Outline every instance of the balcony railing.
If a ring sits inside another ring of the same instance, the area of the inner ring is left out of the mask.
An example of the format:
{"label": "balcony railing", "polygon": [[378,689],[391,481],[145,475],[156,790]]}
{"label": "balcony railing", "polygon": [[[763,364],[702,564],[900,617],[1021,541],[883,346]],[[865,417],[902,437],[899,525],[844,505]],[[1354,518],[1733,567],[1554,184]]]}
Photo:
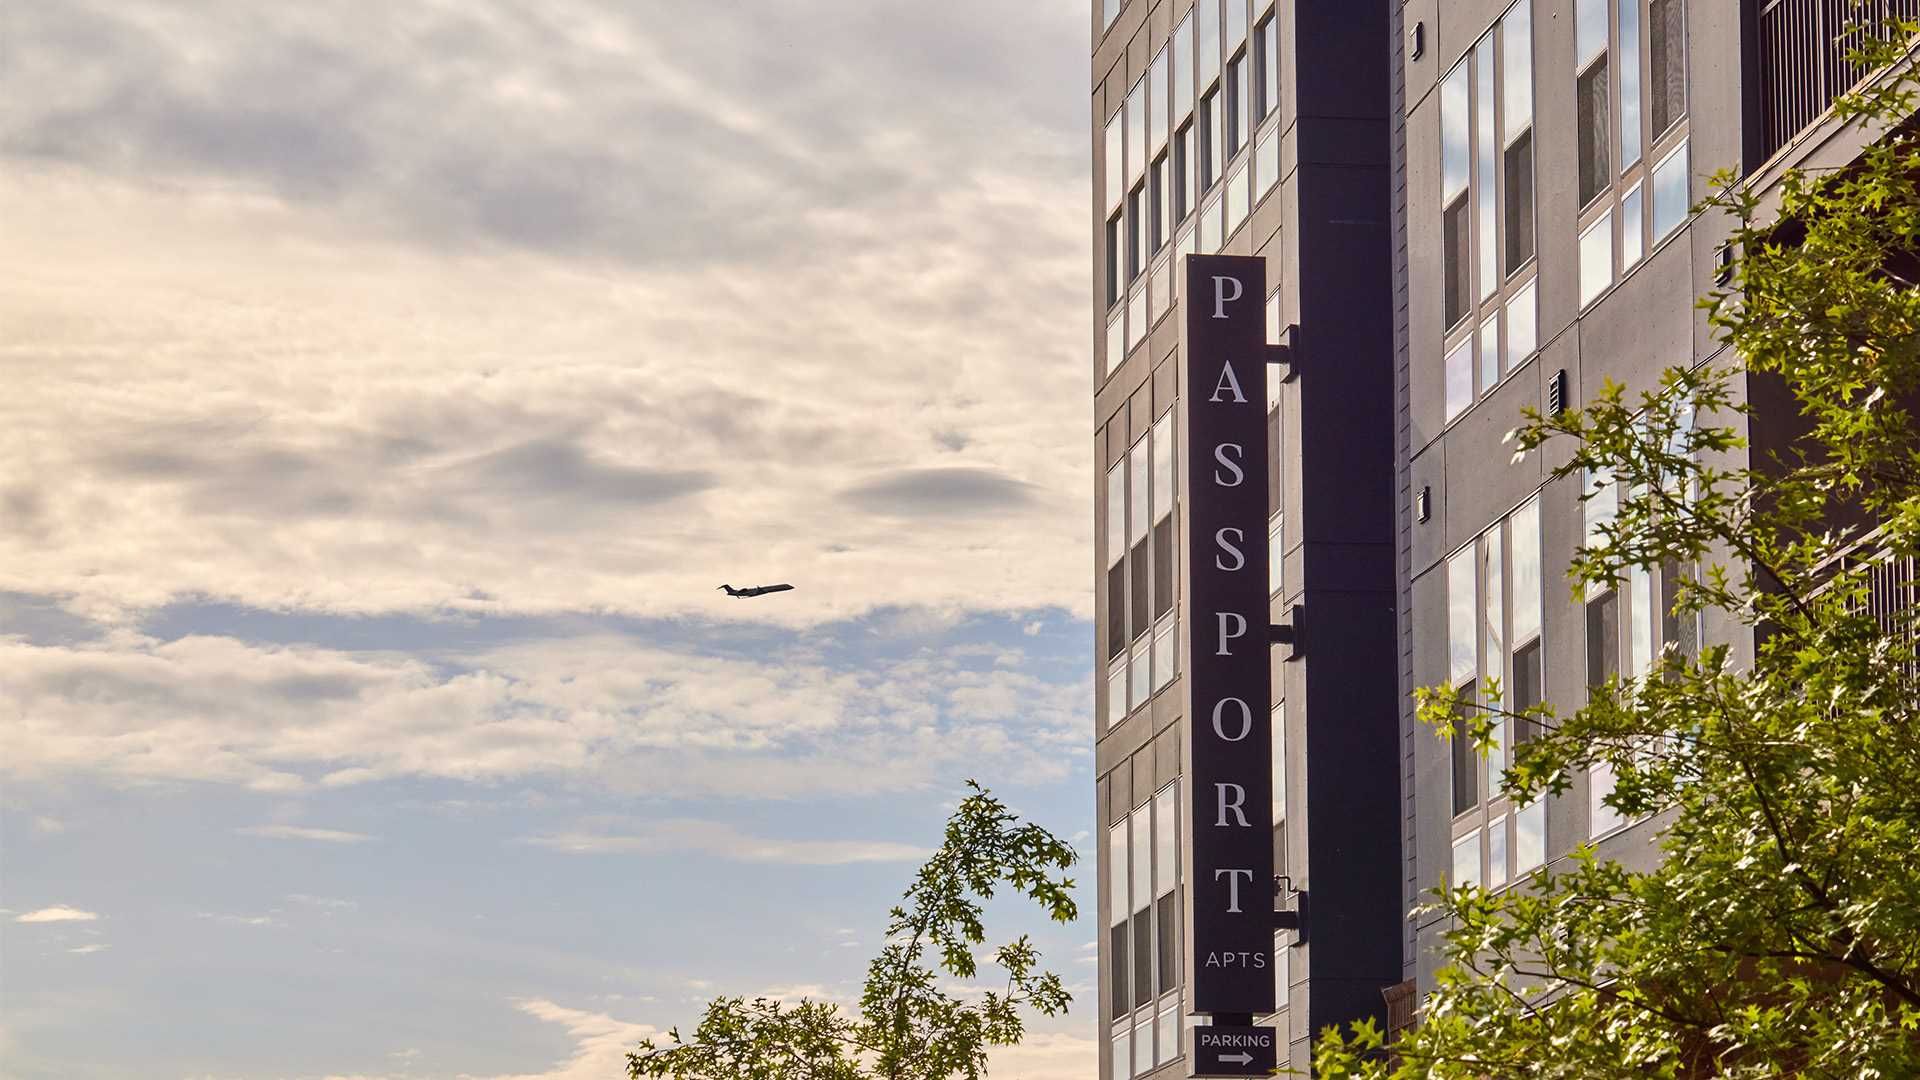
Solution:
{"label": "balcony railing", "polygon": [[1920,19],[1920,0],[1761,0],[1758,24],[1759,102],[1762,148],[1759,160],[1765,161],[1826,112],[1835,99],[1860,83],[1871,72],[1847,59],[1858,47],[1864,34],[1887,36],[1894,19]]}

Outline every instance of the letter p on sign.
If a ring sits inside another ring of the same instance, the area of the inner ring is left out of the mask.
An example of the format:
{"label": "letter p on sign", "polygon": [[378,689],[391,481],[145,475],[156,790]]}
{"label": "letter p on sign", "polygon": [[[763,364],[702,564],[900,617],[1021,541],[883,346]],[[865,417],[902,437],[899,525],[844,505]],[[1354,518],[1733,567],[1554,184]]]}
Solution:
{"label": "letter p on sign", "polygon": [[[1231,276],[1217,276],[1211,276],[1214,284],[1214,310],[1213,319],[1224,319],[1228,317],[1224,310],[1224,304],[1242,299],[1243,285],[1239,279]],[[1228,292],[1229,285],[1232,290]]]}

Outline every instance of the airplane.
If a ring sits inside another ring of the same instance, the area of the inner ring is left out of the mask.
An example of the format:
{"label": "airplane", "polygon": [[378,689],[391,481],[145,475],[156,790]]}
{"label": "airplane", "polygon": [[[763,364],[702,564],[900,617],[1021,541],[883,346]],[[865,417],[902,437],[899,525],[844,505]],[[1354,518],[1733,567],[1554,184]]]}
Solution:
{"label": "airplane", "polygon": [[782,584],[757,586],[738,589],[724,583],[719,589],[724,590],[730,597],[741,598],[755,597],[770,593],[793,590],[794,586],[790,584]]}

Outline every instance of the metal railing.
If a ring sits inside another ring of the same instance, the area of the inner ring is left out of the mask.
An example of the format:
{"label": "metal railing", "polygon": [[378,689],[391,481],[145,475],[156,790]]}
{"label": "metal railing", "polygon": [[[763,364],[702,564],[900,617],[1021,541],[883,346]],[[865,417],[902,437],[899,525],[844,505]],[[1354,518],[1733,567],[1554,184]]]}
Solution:
{"label": "metal railing", "polygon": [[1848,60],[1866,34],[1885,37],[1895,19],[1912,20],[1920,17],[1920,0],[1762,0],[1758,20],[1758,80],[1761,147],[1760,161],[1764,161],[1818,120],[1839,96],[1854,88],[1872,72]]}

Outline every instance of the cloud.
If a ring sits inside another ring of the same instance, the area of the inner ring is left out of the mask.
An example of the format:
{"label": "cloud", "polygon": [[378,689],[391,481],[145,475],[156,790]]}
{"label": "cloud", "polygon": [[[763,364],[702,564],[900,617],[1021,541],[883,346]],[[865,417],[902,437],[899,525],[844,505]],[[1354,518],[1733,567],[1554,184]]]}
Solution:
{"label": "cloud", "polygon": [[[892,606],[1091,613],[1084,408],[1092,385],[1091,335],[1060,312],[1088,310],[1083,64],[1084,20],[1060,6],[1000,0],[938,8],[803,1],[769,10],[694,4],[663,20],[643,8],[597,3],[324,6],[271,21],[240,0],[27,5],[9,17],[10,63],[0,70],[0,186],[15,277],[0,299],[9,381],[0,416],[0,588],[57,597],[68,610],[122,620],[181,599],[343,614],[608,612],[820,624]],[[711,590],[723,578],[765,576],[801,585],[786,604],[725,608]]]}
{"label": "cloud", "polygon": [[108,944],[95,942],[68,949],[67,952],[78,955],[88,955],[107,950],[110,946]]}
{"label": "cloud", "polygon": [[1098,1040],[1064,1032],[1030,1032],[1018,1046],[997,1049],[991,1054],[990,1070],[995,1080],[1080,1080],[1097,1074],[1101,1045]]}
{"label": "cloud", "polygon": [[14,921],[18,923],[44,923],[78,921],[97,921],[101,916],[96,913],[64,906],[54,906],[29,912],[15,916]]}
{"label": "cloud", "polygon": [[374,838],[365,834],[339,830],[289,825],[257,825],[234,828],[235,832],[244,835],[276,839],[287,839],[339,844],[352,844],[364,842]]}
{"label": "cloud", "polygon": [[281,925],[278,919],[272,914],[247,915],[231,913],[201,912],[199,918],[239,926],[264,927]]}
{"label": "cloud", "polygon": [[924,858],[928,850],[911,845],[891,842],[794,840],[755,837],[722,823],[684,819],[649,822],[621,832],[602,828],[529,837],[528,843],[568,853],[581,854],[620,853],[648,856],[699,853],[737,861],[800,865],[842,865],[859,863],[908,861]]}
{"label": "cloud", "polygon": [[852,503],[877,513],[906,517],[983,514],[1022,507],[1031,501],[1031,486],[989,469],[953,467],[896,470],[851,487],[843,496]]}
{"label": "cloud", "polygon": [[626,1071],[626,1056],[642,1039],[659,1034],[658,1029],[648,1025],[616,1020],[608,1015],[567,1008],[545,999],[525,999],[515,1003],[521,1011],[539,1020],[563,1027],[575,1043],[572,1055],[565,1061],[539,1073],[506,1075],[484,1078],[488,1080],[604,1080],[608,1077],[624,1075]]}
{"label": "cloud", "polygon": [[[41,646],[0,641],[0,713],[14,718],[0,730],[0,772],[25,778],[83,774],[137,781],[199,781],[238,785],[262,792],[293,792],[410,777],[489,782],[555,777],[654,796],[780,797],[916,790],[968,774],[995,781],[1059,782],[1087,755],[1085,714],[1091,694],[1083,672],[1052,678],[929,650],[842,667],[822,658],[807,637],[734,655],[605,635],[541,640],[428,658],[293,646],[263,646],[207,635],[161,641],[123,633],[83,646]],[[342,843],[370,839],[361,833],[290,825],[242,826],[245,835]],[[703,841],[755,858],[772,857],[749,838],[708,834]],[[895,849],[804,847],[814,859],[842,860]]]}

